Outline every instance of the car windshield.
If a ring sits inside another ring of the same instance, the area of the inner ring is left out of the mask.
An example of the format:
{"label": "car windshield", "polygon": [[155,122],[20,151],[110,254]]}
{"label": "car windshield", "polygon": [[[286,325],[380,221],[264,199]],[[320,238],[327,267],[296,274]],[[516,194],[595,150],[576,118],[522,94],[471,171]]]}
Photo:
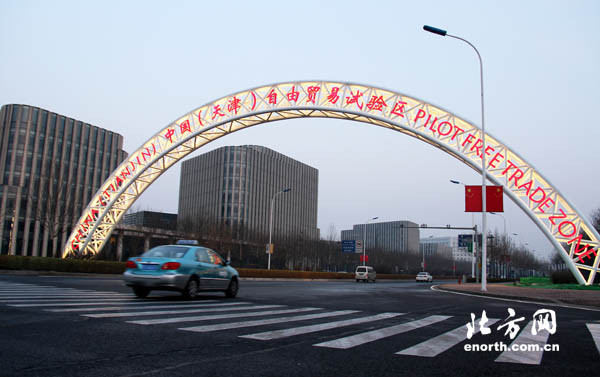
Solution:
{"label": "car windshield", "polygon": [[185,254],[190,248],[186,247],[170,245],[163,246],[159,246],[150,250],[142,255],[144,257],[152,257],[173,258],[182,258]]}
{"label": "car windshield", "polygon": [[366,267],[358,267],[356,271],[357,272],[366,272],[367,268],[366,270]]}

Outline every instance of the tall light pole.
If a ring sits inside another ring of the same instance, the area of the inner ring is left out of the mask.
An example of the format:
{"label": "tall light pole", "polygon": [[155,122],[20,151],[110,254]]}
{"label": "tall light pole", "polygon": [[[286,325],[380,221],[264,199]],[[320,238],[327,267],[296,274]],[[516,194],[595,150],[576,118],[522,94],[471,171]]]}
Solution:
{"label": "tall light pole", "polygon": [[366,221],[363,234],[363,266],[367,265],[366,264],[366,231],[367,225],[370,221],[378,219],[378,217],[374,217]]}
{"label": "tall light pole", "polygon": [[485,236],[487,231],[486,226],[486,180],[487,176],[486,167],[486,150],[485,133],[484,110],[484,97],[483,74],[483,66],[481,56],[475,46],[465,39],[448,34],[447,31],[426,25],[422,28],[426,31],[442,36],[446,36],[460,40],[466,43],[474,49],[478,57],[480,65],[480,76],[481,98],[481,118],[482,160],[482,235],[482,272],[481,291],[487,291],[487,281],[486,277],[487,267],[487,255],[486,251],[487,245],[487,241]]}
{"label": "tall light pole", "polygon": [[273,216],[274,200],[277,195],[291,191],[291,188],[286,188],[274,194],[271,199],[270,208],[270,215],[269,236],[268,261],[268,270],[270,270],[271,260],[271,255],[273,250],[272,243],[272,236],[273,220]]}

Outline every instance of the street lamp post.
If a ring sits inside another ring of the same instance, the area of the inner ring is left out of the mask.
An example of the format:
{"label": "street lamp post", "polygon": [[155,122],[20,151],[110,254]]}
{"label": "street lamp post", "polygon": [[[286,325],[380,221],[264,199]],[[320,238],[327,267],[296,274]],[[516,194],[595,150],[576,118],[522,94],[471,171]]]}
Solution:
{"label": "street lamp post", "polygon": [[446,36],[460,40],[466,43],[474,49],[478,57],[480,65],[480,77],[481,99],[481,130],[482,150],[483,152],[481,156],[482,160],[482,234],[484,235],[482,238],[482,270],[481,291],[487,291],[486,266],[486,261],[487,255],[486,251],[487,243],[485,235],[487,231],[486,226],[486,180],[487,176],[486,167],[486,150],[485,133],[484,110],[484,97],[483,74],[483,66],[481,56],[479,52],[474,45],[465,39],[448,34],[445,30],[440,29],[426,25],[422,28],[426,31],[442,36]]}
{"label": "street lamp post", "polygon": [[378,217],[374,217],[366,221],[363,234],[363,266],[367,265],[366,264],[366,231],[367,225],[370,221],[378,219]]}
{"label": "street lamp post", "polygon": [[272,247],[272,236],[273,220],[273,216],[274,200],[277,195],[291,191],[291,188],[286,188],[276,193],[272,196],[270,206],[269,237],[268,261],[268,270],[270,270],[271,262],[271,256],[273,248]]}

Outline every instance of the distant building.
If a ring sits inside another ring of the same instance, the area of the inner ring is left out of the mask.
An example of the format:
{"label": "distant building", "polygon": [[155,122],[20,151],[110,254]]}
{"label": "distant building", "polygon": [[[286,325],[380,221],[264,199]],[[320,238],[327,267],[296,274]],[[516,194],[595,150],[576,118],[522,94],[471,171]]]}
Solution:
{"label": "distant building", "polygon": [[434,245],[438,244],[447,246],[451,251],[453,259],[457,261],[466,261],[471,262],[472,258],[472,254],[467,251],[466,249],[458,247],[458,236],[450,236],[448,237],[434,237],[424,238],[420,240],[421,245],[425,248],[426,252],[430,249],[433,253],[434,247],[428,245]]}
{"label": "distant building", "polygon": [[366,237],[365,244],[367,250],[378,249],[385,251],[404,253],[415,253],[419,252],[419,233],[418,224],[408,221],[393,221],[389,222],[384,222],[353,225],[353,230],[341,230],[341,240],[363,240],[365,233],[365,225],[366,227]]}
{"label": "distant building", "polygon": [[177,214],[147,211],[141,211],[133,213],[126,213],[123,217],[122,223],[125,225],[130,225],[169,230],[177,230]]}
{"label": "distant building", "polygon": [[58,256],[74,224],[79,218],[92,196],[111,173],[124,159],[127,154],[122,148],[124,138],[118,134],[66,116],[28,105],[9,104],[1,107],[0,113],[0,254],[40,256]]}
{"label": "distant building", "polygon": [[452,248],[442,243],[420,243],[420,252],[426,256],[424,257],[433,257],[437,256],[442,257],[449,259],[453,259]]}
{"label": "distant building", "polygon": [[[222,147],[183,162],[181,170],[178,213],[179,223],[198,220],[226,224],[231,228],[234,237],[244,239],[251,233],[264,236],[268,235],[271,199],[277,194],[274,204],[273,219],[273,238],[297,236],[312,239],[318,239],[317,218],[318,194],[318,170],[310,166],[265,147],[252,145]],[[287,188],[292,189],[288,193],[276,194]]]}

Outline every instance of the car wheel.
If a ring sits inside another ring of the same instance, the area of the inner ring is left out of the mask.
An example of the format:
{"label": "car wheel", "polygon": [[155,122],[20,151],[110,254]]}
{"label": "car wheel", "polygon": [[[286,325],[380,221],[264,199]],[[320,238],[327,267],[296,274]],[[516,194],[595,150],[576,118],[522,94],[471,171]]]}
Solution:
{"label": "car wheel", "polygon": [[137,298],[143,298],[147,297],[150,292],[150,289],[142,287],[133,287],[133,291]]}
{"label": "car wheel", "polygon": [[356,279],[357,284],[359,281],[359,279]]}
{"label": "car wheel", "polygon": [[226,297],[231,298],[235,298],[238,292],[239,288],[239,284],[237,279],[233,278],[231,280],[228,288],[225,292]]}
{"label": "car wheel", "polygon": [[196,278],[192,277],[188,282],[183,293],[184,296],[189,299],[193,299],[197,297],[198,296],[199,286],[198,281]]}

